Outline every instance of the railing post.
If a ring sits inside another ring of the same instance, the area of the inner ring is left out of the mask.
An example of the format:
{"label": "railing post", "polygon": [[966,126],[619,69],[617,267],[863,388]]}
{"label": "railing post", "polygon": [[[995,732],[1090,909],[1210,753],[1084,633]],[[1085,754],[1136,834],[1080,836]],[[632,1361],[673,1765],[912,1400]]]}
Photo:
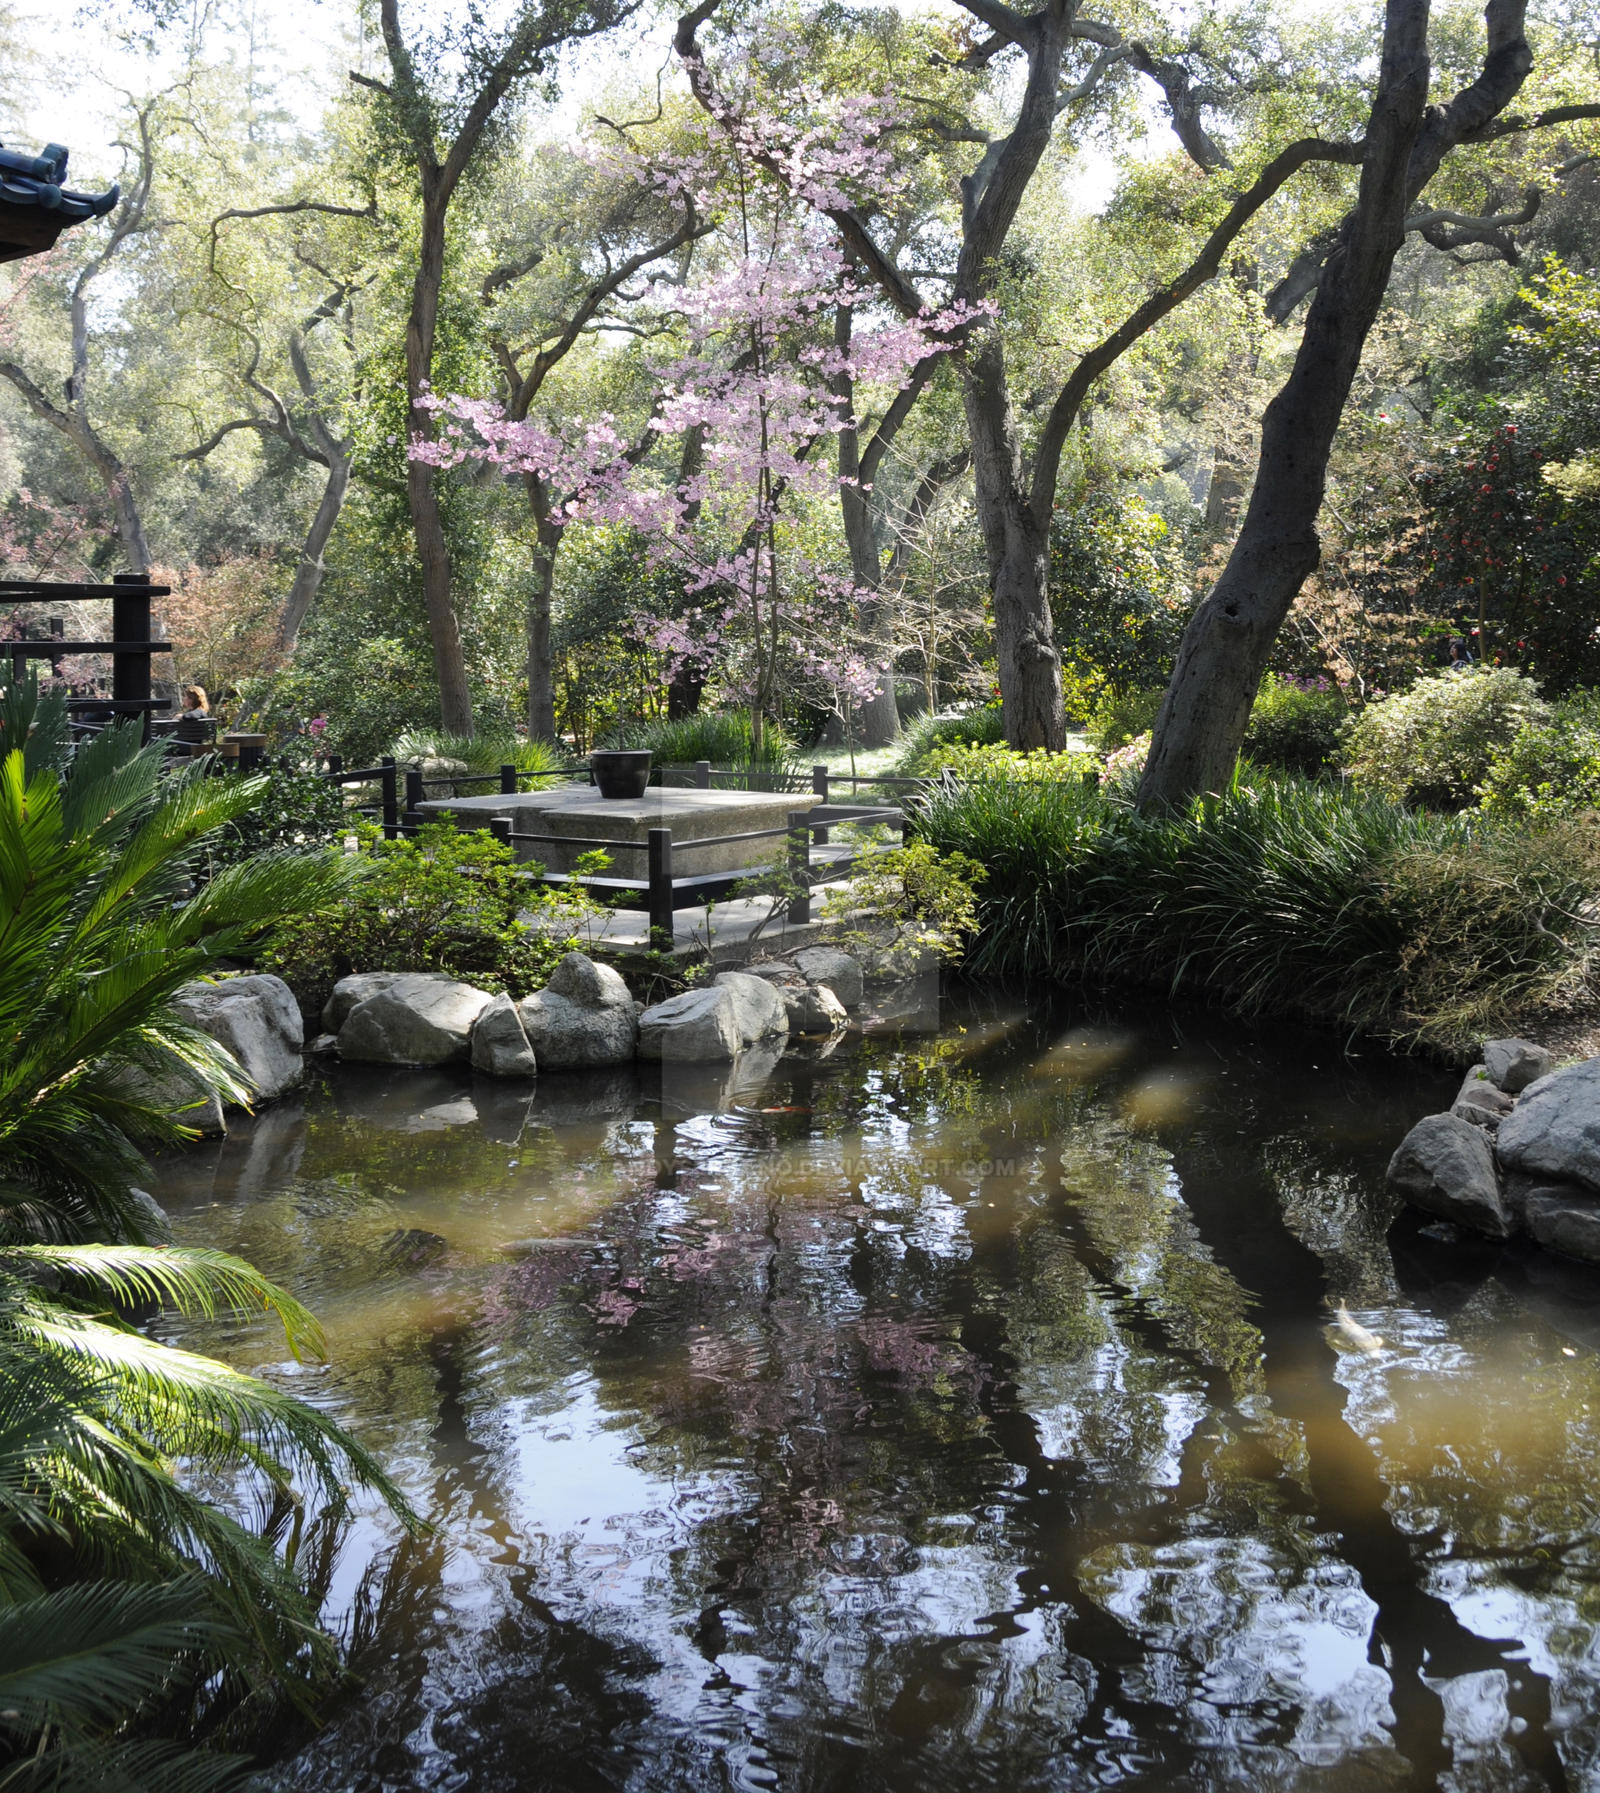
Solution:
{"label": "railing post", "polygon": [[508,815],[492,816],[488,823],[489,830],[496,842],[509,848],[511,844],[509,837],[512,829],[513,818]]}
{"label": "railing post", "polygon": [[505,763],[500,766],[500,795],[516,795],[518,790],[518,774],[515,764]]}
{"label": "railing post", "polygon": [[648,862],[648,914],[651,945],[660,951],[671,952],[673,945],[674,931],[672,834],[670,828],[653,828],[648,831],[647,840]]}
{"label": "railing post", "polygon": [[[64,617],[49,617],[48,622],[48,633],[51,640],[59,641],[64,639]],[[62,655],[52,655],[50,662],[52,676],[59,678],[61,673]]]}
{"label": "railing post", "polygon": [[325,756],[327,774],[330,779],[336,779],[343,773],[343,760],[342,755],[335,753],[330,753]]}
{"label": "railing post", "polygon": [[697,760],[695,764],[695,787],[701,789],[709,789],[711,785],[711,762],[707,760]]}
{"label": "railing post", "polygon": [[[151,639],[151,613],[149,582],[144,574],[127,573],[113,575],[112,586],[130,588],[112,593],[112,636],[119,649],[113,653],[113,699],[123,701],[148,701],[151,696],[151,661],[147,645],[145,651],[120,652],[121,644],[148,644]],[[142,711],[142,739],[149,741],[151,712],[146,707]]]}
{"label": "railing post", "polygon": [[790,811],[788,817],[788,874],[799,892],[791,899],[788,909],[788,922],[800,924],[809,922],[811,918],[810,885],[810,825],[807,811]]}
{"label": "railing post", "polygon": [[404,775],[405,807],[408,813],[418,811],[425,798],[422,774],[419,768],[407,768]]}
{"label": "railing post", "polygon": [[396,764],[392,756],[384,756],[381,761],[382,825],[385,839],[397,839],[399,823],[398,781]]}
{"label": "railing post", "polygon": [[[829,803],[830,787],[830,772],[827,764],[817,764],[812,767],[812,790],[822,804]],[[816,830],[814,837],[817,845],[822,846],[828,845],[830,841],[830,830],[824,826]]]}

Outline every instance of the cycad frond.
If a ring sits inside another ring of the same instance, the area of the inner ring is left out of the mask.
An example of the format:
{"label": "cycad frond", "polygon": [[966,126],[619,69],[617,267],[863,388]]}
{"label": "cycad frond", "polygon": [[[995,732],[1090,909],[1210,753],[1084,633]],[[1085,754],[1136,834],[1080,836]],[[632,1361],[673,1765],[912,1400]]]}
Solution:
{"label": "cycad frond", "polygon": [[109,1724],[161,1690],[172,1679],[175,1657],[198,1651],[215,1651],[239,1640],[219,1618],[206,1585],[198,1576],[148,1585],[94,1582],[67,1587],[0,1609],[0,1709],[7,1724],[31,1731],[46,1723]]}
{"label": "cycad frond", "polygon": [[190,1247],[163,1249],[123,1245],[27,1246],[0,1249],[0,1266],[24,1274],[46,1271],[60,1277],[70,1291],[99,1294],[119,1303],[159,1302],[188,1315],[216,1318],[221,1312],[272,1314],[283,1324],[288,1345],[296,1360],[325,1357],[325,1339],[319,1323],[303,1305],[244,1260],[220,1251]]}

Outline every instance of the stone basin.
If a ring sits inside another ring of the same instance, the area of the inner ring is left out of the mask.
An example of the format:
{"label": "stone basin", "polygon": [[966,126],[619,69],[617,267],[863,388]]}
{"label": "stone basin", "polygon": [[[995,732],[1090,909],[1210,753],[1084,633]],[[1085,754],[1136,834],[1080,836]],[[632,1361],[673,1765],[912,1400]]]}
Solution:
{"label": "stone basin", "polygon": [[688,849],[686,843],[723,835],[786,829],[790,812],[809,809],[820,800],[815,794],[730,791],[653,787],[638,799],[602,799],[592,785],[576,784],[543,791],[430,800],[420,806],[429,816],[453,816],[465,827],[485,827],[492,816],[511,815],[513,832],[574,837],[571,847],[555,841],[512,841],[518,861],[538,860],[549,872],[571,872],[578,855],[593,850],[592,841],[635,842],[639,848],[614,851],[608,876],[644,881],[648,871],[646,847],[649,830],[668,827],[673,835],[675,879],[769,864],[786,850],[781,833],[756,841],[737,841],[700,850]]}

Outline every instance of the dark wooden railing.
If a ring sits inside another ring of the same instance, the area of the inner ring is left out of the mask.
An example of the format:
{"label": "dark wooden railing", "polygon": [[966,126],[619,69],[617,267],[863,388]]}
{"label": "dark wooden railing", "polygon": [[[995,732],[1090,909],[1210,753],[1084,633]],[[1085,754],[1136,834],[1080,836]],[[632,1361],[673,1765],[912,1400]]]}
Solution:
{"label": "dark wooden railing", "polygon": [[147,739],[152,711],[168,708],[166,701],[152,696],[151,657],[172,652],[170,643],[152,639],[151,600],[171,594],[168,586],[153,583],[141,574],[118,574],[109,585],[65,582],[0,580],[0,604],[9,599],[13,605],[111,601],[111,639],[102,640],[71,640],[66,637],[63,617],[48,618],[49,635],[44,641],[18,640],[0,643],[0,651],[10,656],[13,678],[22,679],[27,658],[47,658],[54,674],[68,655],[109,654],[112,660],[112,695],[68,698],[69,715],[90,711],[140,715]]}

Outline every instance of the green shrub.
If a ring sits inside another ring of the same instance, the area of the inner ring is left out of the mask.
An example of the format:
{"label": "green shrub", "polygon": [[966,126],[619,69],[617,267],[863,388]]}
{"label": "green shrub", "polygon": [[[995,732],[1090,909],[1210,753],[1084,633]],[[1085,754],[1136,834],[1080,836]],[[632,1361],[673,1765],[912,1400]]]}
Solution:
{"label": "green shrub", "polygon": [[1432,808],[1459,809],[1473,802],[1497,755],[1506,751],[1525,724],[1545,725],[1553,714],[1530,679],[1510,668],[1473,668],[1420,678],[1409,690],[1369,705],[1346,734],[1345,764],[1359,784],[1391,797]]}
{"label": "green shrub", "polygon": [[1559,702],[1549,722],[1526,722],[1506,748],[1494,757],[1480,791],[1482,809],[1487,815],[1528,820],[1600,812],[1600,704],[1595,693],[1584,693]]}
{"label": "green shrub", "polygon": [[563,954],[578,945],[576,930],[595,910],[584,898],[533,882],[520,874],[512,850],[481,830],[466,831],[443,822],[423,825],[413,837],[389,841],[368,825],[361,829],[358,874],[339,907],[292,920],[278,929],[261,963],[287,980],[305,1007],[319,1007],[340,977],[363,971],[445,972],[487,988],[520,996],[542,986]]}
{"label": "green shrub", "polygon": [[967,967],[978,973],[1189,990],[1247,1015],[1281,1013],[1455,1049],[1521,1006],[1564,999],[1585,987],[1600,941],[1589,903],[1600,880],[1594,850],[1581,830],[1557,825],[1531,831],[1408,809],[1391,799],[1320,783],[1256,776],[1177,815],[1142,816],[1115,797],[1073,781],[932,787],[918,803],[918,834],[939,849],[969,853],[988,870]]}
{"label": "green shrub", "polygon": [[1123,692],[1108,691],[1099,698],[1089,716],[1087,730],[1089,742],[1100,754],[1108,753],[1125,746],[1152,728],[1164,694],[1164,689],[1146,688]]}
{"label": "green shrub", "polygon": [[895,765],[896,774],[904,776],[920,776],[927,771],[930,756],[950,747],[990,746],[1004,743],[1005,735],[1002,711],[999,705],[990,705],[955,716],[922,716],[904,732],[900,754]]}
{"label": "green shrub", "polygon": [[757,764],[780,767],[793,758],[795,747],[781,729],[769,722],[764,725],[760,752],[754,748],[750,714],[747,710],[705,711],[677,720],[651,719],[619,725],[606,736],[603,745],[608,748],[652,751],[655,766],[683,766],[706,760],[719,767],[740,768]]}
{"label": "green shrub", "polygon": [[[870,857],[849,884],[824,899],[823,916],[831,940],[862,955],[878,972],[908,970],[927,950],[953,962],[961,958],[965,943],[978,926],[977,890],[987,876],[984,866],[962,852],[938,852],[928,841],[916,840]],[[879,928],[860,924],[862,910],[870,911]]]}
{"label": "green shrub", "polygon": [[1350,718],[1350,708],[1336,685],[1326,678],[1300,679],[1268,674],[1253,704],[1244,742],[1245,755],[1259,764],[1312,776],[1326,771],[1337,764],[1342,734]]}
{"label": "green shrub", "polygon": [[1099,763],[1091,754],[1053,753],[1041,748],[1021,753],[1000,743],[988,745],[952,744],[934,749],[924,758],[923,769],[930,776],[948,773],[959,780],[982,779],[1032,782],[1099,775]]}
{"label": "green shrub", "polygon": [[235,819],[217,834],[209,854],[213,869],[240,862],[266,851],[310,851],[345,837],[353,819],[345,804],[345,790],[314,769],[302,767],[270,769],[262,796],[248,813]]}

